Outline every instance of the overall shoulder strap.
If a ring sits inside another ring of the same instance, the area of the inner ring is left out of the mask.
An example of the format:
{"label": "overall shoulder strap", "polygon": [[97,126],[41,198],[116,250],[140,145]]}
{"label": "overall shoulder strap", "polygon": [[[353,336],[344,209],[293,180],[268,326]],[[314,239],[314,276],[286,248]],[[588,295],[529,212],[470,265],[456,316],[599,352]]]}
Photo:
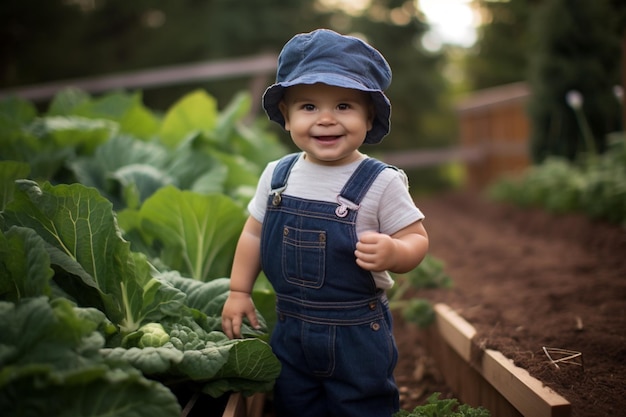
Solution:
{"label": "overall shoulder strap", "polygon": [[369,189],[377,177],[384,169],[388,168],[397,169],[374,158],[365,158],[359,165],[344,186],[340,194],[340,198],[352,203],[358,206]]}
{"label": "overall shoulder strap", "polygon": [[291,170],[302,153],[293,153],[285,156],[280,159],[273,173],[271,183],[271,194],[280,193],[286,188],[287,180]]}

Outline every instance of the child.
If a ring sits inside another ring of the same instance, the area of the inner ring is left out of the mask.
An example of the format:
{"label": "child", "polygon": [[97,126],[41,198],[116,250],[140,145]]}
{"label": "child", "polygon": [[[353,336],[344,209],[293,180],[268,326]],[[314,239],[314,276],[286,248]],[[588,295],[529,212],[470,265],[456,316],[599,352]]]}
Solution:
{"label": "child", "polygon": [[392,374],[398,358],[392,331],[392,322],[385,291],[394,284],[387,271],[402,273],[417,267],[428,250],[428,237],[422,223],[423,216],[412,201],[404,173],[358,151],[361,144],[378,144],[389,131],[391,106],[383,91],[391,82],[391,70],[381,53],[359,39],[322,29],[293,37],[284,47],[279,57],[276,83],[267,89],[263,98],[263,106],[269,118],[283,126],[301,151],[269,164],[261,176],[255,196],[248,207],[250,213],[237,246],[231,277],[231,290],[222,313],[222,328],[229,337],[241,337],[242,320],[246,317],[255,328],[259,326],[250,292],[261,268],[276,291],[277,324],[271,336],[271,345],[282,366],[274,391],[275,414],[280,417],[389,417],[399,409],[399,394]]}

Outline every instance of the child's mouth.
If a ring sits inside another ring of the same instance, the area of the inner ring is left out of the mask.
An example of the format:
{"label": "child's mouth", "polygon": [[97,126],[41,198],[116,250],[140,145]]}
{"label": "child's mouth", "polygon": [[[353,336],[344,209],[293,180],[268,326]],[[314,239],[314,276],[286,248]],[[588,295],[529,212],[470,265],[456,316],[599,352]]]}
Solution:
{"label": "child's mouth", "polygon": [[339,139],[340,136],[316,136],[315,139],[319,141],[326,142],[334,141],[335,140]]}

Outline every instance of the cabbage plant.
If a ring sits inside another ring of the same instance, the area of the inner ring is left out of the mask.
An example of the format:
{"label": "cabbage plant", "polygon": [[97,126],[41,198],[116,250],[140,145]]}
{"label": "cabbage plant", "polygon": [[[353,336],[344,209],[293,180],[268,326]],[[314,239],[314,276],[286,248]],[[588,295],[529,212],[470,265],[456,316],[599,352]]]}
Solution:
{"label": "cabbage plant", "polygon": [[[270,390],[280,365],[265,341],[260,338],[230,340],[220,331],[221,309],[228,292],[228,278],[221,278],[203,282],[182,276],[176,271],[159,272],[151,266],[144,255],[131,251],[129,243],[122,238],[109,202],[92,189],[79,184],[53,186],[47,183],[41,186],[29,180],[20,180],[2,214],[4,227],[0,237],[0,286],[3,303],[0,310],[7,315],[0,320],[9,329],[0,333],[0,360],[3,376],[0,380],[0,404],[9,414],[22,415],[20,410],[40,396],[42,405],[51,399],[47,396],[79,385],[85,396],[108,396],[125,384],[138,384],[135,401],[144,393],[146,403],[159,394],[160,402],[171,400],[157,411],[149,409],[140,412],[120,403],[117,415],[178,415],[176,397],[160,395],[164,388],[182,380],[194,381],[201,391],[216,397],[233,390],[248,393]],[[74,393],[67,400],[69,414],[86,399]],[[146,341],[155,328],[162,329],[161,343]],[[66,377],[64,366],[72,365],[71,377]],[[67,328],[67,333],[55,330],[55,326]],[[119,394],[126,398],[128,390],[120,390]],[[67,356],[80,355],[68,363]],[[255,335],[255,331],[248,329],[248,335]]]}
{"label": "cabbage plant", "polygon": [[[267,343],[269,329],[245,328],[246,339],[230,340],[221,332],[221,311],[228,292],[228,273],[237,237],[245,219],[245,205],[263,164],[285,152],[262,130],[240,124],[250,102],[243,94],[220,114],[210,96],[201,91],[191,92],[161,116],[142,106],[139,94],[113,93],[96,100],[74,89],[59,94],[45,114],[38,114],[28,102],[13,99],[0,103],[0,402],[3,415],[54,415],[179,416],[182,408],[174,394],[179,386],[216,397],[235,390],[246,394],[269,391],[281,367]],[[269,300],[265,290],[259,297]]]}

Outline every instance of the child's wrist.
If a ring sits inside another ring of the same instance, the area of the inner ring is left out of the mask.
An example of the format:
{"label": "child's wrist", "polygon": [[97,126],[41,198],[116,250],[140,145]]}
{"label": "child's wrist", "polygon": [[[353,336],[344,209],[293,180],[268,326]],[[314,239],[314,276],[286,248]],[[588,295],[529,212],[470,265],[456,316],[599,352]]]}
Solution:
{"label": "child's wrist", "polygon": [[251,293],[250,291],[234,289],[233,290],[231,287],[230,292],[242,293],[243,294],[251,295]]}

